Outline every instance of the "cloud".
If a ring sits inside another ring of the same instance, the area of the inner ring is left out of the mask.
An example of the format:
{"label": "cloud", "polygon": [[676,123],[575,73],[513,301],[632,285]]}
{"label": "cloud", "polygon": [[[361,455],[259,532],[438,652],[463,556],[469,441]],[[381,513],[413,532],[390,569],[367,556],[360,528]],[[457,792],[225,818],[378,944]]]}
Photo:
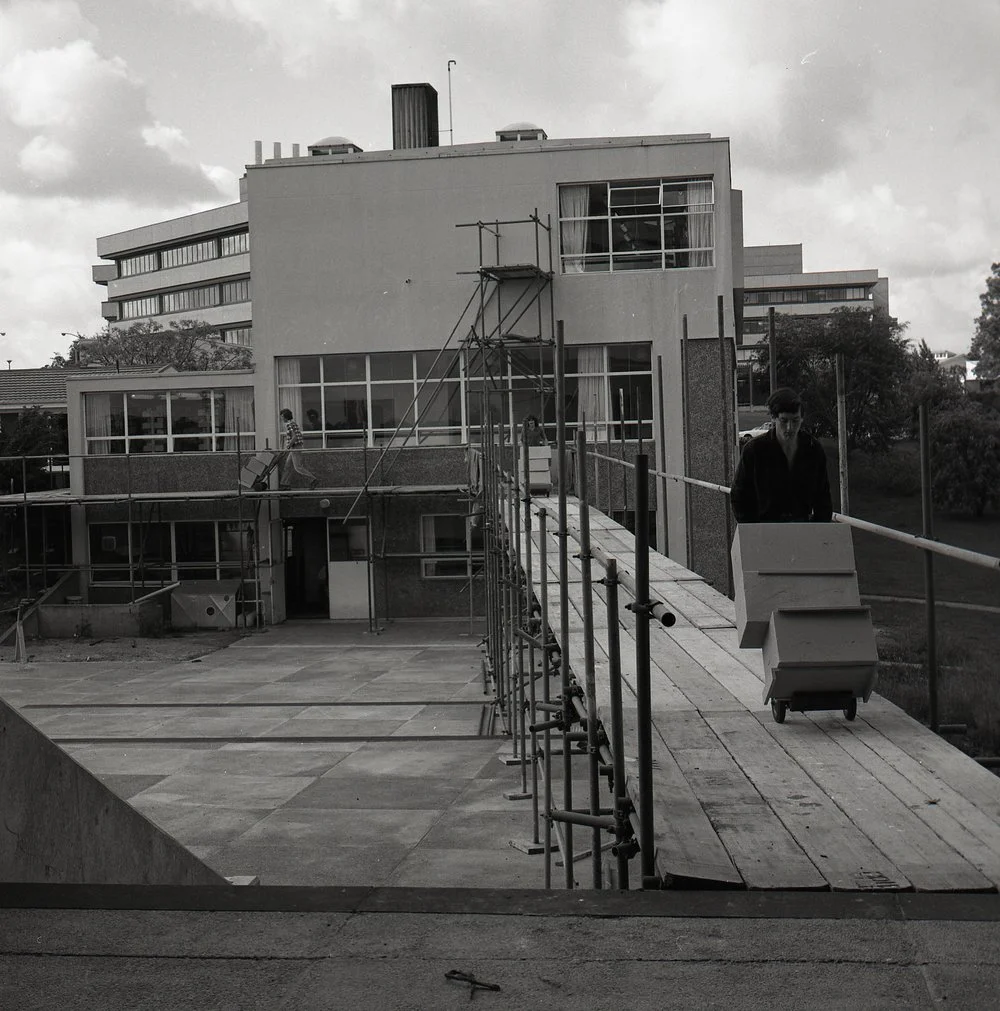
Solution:
{"label": "cloud", "polygon": [[0,176],[7,191],[45,195],[103,196],[130,195],[146,202],[174,202],[179,198],[202,200],[220,196],[211,178],[196,164],[186,159],[181,131],[159,124],[150,113],[145,86],[118,56],[102,56],[97,47],[95,30],[82,17],[77,3],[31,0],[0,9],[0,39],[4,39],[0,79]]}

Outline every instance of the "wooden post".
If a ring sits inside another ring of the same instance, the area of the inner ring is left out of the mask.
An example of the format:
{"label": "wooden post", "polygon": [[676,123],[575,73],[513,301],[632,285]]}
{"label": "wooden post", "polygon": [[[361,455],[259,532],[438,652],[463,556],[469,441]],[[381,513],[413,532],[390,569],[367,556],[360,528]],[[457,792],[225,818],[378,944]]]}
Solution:
{"label": "wooden post", "polygon": [[839,351],[836,355],[836,385],[838,428],[838,452],[840,499],[840,512],[845,515],[849,515],[848,458],[846,407],[846,393],[844,355]]}

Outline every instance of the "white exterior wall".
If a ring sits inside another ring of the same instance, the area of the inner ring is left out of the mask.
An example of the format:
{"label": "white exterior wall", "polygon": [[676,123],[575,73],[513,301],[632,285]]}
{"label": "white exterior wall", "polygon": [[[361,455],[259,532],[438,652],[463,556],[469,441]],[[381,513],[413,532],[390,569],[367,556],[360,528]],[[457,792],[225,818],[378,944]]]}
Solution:
{"label": "white exterior wall", "polygon": [[[717,296],[724,296],[726,335],[733,337],[733,234],[729,144],[724,138],[638,138],[508,143],[303,159],[247,167],[247,191],[250,210],[257,382],[256,392],[258,436],[277,440],[274,356],[440,348],[455,325],[477,281],[466,273],[479,267],[478,230],[455,225],[479,221],[523,219],[536,210],[543,222],[551,216],[555,319],[564,319],[566,343],[652,342],[654,375],[658,355],[663,356],[667,470],[683,471],[684,443],[681,396],[680,334],[685,313],[691,338],[718,338]],[[715,267],[562,275],[558,263],[558,188],[560,184],[653,178],[708,177],[715,182]],[[500,263],[535,262],[534,232],[530,225],[502,226]],[[671,547],[682,557],[685,543],[683,490],[670,481]],[[550,262],[543,232],[541,266]],[[492,246],[488,244],[483,262],[494,263]]]}

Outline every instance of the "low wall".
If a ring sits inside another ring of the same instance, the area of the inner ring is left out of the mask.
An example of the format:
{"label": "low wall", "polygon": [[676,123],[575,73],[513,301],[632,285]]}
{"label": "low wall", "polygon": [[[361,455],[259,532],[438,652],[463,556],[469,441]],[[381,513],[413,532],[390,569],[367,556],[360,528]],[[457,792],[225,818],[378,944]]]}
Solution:
{"label": "low wall", "polygon": [[162,634],[164,627],[164,614],[160,603],[154,600],[143,604],[46,604],[38,607],[38,636],[44,638],[156,636]]}

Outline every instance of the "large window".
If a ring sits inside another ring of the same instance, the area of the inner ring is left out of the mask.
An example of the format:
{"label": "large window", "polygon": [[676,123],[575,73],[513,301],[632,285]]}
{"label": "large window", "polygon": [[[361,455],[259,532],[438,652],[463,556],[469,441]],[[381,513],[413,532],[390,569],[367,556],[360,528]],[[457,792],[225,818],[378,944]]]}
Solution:
{"label": "large window", "polygon": [[[518,424],[529,414],[536,414],[545,426],[555,426],[553,349],[539,348],[517,353],[495,351],[484,364],[481,356],[433,351],[315,356],[277,359],[278,409],[289,408],[302,429],[305,445],[312,448],[375,445],[389,441],[399,424],[398,438],[425,445],[463,443],[479,431],[484,395],[495,413]],[[580,422],[585,420],[589,436],[635,439],[652,437],[651,345],[645,342],[602,345],[571,345],[566,348],[567,424],[572,435]]]}
{"label": "large window", "polygon": [[714,264],[714,187],[711,179],[679,180],[652,179],[559,186],[561,262],[563,273],[572,273],[710,267]]}
{"label": "large window", "polygon": [[174,246],[150,250],[118,259],[118,276],[124,277],[176,267],[249,252],[249,232],[245,230]]}
{"label": "large window", "polygon": [[244,278],[238,280],[206,285],[154,295],[146,295],[124,300],[119,303],[121,319],[131,319],[169,313],[181,312],[212,307],[222,304],[232,304],[251,301],[250,279]]}
{"label": "large window", "polygon": [[855,286],[814,287],[791,289],[765,289],[749,290],[744,292],[744,305],[765,305],[796,304],[839,301],[867,301],[873,298],[872,289],[863,285]]}
{"label": "large window", "polygon": [[[244,562],[244,576],[249,566],[247,535],[234,520],[199,520],[140,523],[105,523],[94,523],[89,526],[91,577],[92,582],[128,582],[132,577],[137,582],[169,582],[188,579],[220,579],[239,578],[241,574],[241,556]],[[132,560],[131,575],[129,567],[130,556]]]}
{"label": "large window", "polygon": [[466,514],[438,514],[421,516],[421,553],[439,556],[421,559],[421,574],[426,579],[468,579],[478,567],[477,562],[481,559],[483,547],[482,531],[480,527],[472,527]]}
{"label": "large window", "polygon": [[242,451],[254,451],[254,402],[252,386],[220,389],[157,391],[133,391],[84,394],[85,430],[88,455],[181,452],[237,451],[237,440]]}

